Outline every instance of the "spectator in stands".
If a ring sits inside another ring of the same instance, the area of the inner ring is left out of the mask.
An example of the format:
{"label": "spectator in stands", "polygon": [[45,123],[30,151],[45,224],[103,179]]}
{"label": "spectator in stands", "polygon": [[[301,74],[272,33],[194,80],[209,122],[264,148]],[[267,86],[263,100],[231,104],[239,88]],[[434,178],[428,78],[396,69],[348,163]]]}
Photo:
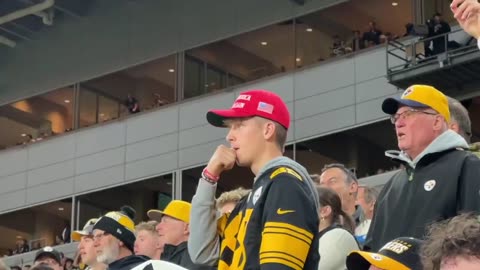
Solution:
{"label": "spectator in stands", "polygon": [[61,233],[61,239],[63,243],[70,243],[71,239],[70,237],[71,237],[70,221],[65,221],[64,227]]}
{"label": "spectator in stands", "polygon": [[360,248],[354,237],[353,233],[355,225],[353,221],[348,214],[343,211],[340,198],[334,190],[324,187],[317,187],[321,207],[319,211],[320,220],[319,231],[319,247],[320,261],[318,267],[319,270],[327,269],[332,270],[343,270],[346,268],[345,261],[346,256],[353,251]]}
{"label": "spectator in stands", "polygon": [[164,245],[163,251],[161,255],[161,260],[168,261],[189,269],[213,269],[213,268],[206,266],[195,265],[190,258],[188,251],[188,241],[190,233],[190,216],[191,204],[187,202],[179,200],[172,200],[163,211],[153,209],[148,211],[149,218],[159,222],[157,226],[157,232]]}
{"label": "spectator in stands", "polygon": [[73,268],[73,259],[69,258],[66,258],[63,268],[65,270],[72,270]]}
{"label": "spectator in stands", "polygon": [[461,135],[466,141],[469,145],[469,150],[480,158],[480,142],[471,143],[472,130],[471,132],[471,122],[468,111],[459,101],[448,96],[449,108],[451,115],[451,121],[449,124],[449,128]]}
{"label": "spectator in stands", "polygon": [[379,193],[376,188],[367,186],[363,186],[358,188],[357,202],[363,210],[365,218],[364,221],[359,224],[355,229],[355,235],[358,242],[362,245],[364,244],[373,216],[374,210],[374,206],[376,202]]}
{"label": "spectator in stands", "polygon": [[476,0],[453,0],[451,4],[451,9],[454,14],[454,16],[457,20],[464,31],[478,40],[478,45],[480,49],[480,3]]}
{"label": "spectator in stands", "polygon": [[40,265],[36,265],[31,269],[34,270],[53,270],[55,269],[49,266],[50,265],[42,264],[38,264]]}
{"label": "spectator in stands", "polygon": [[61,253],[49,246],[47,246],[42,249],[38,251],[37,252],[34,259],[34,268],[39,265],[45,264],[46,265],[50,267],[54,270],[63,270]]}
{"label": "spectator in stands", "polygon": [[248,195],[251,190],[247,190],[241,187],[236,189],[222,193],[218,199],[216,201],[216,207],[218,211],[222,214],[227,213],[231,213],[237,204],[244,198]]}
{"label": "spectator in stands", "polygon": [[128,111],[132,114],[140,112],[140,107],[137,99],[130,94],[128,94],[127,98],[124,104],[127,107]]}
{"label": "spectator in stands", "polygon": [[25,253],[30,251],[30,249],[29,247],[26,239],[20,236],[17,236],[16,242],[16,246],[12,253],[13,255]]}
{"label": "spectator in stands", "polygon": [[333,43],[331,48],[332,52],[331,51],[331,56],[337,56],[344,55],[345,53],[345,44],[343,40],[342,41],[339,35],[334,35],[333,38]]}
{"label": "spectator in stands", "polygon": [[472,270],[480,269],[480,217],[473,213],[466,213],[435,224],[431,226],[422,250],[423,263],[426,270]]}
{"label": "spectator in stands", "polygon": [[146,222],[142,222],[135,226],[136,240],[134,246],[134,253],[137,255],[143,255],[155,260],[159,260],[163,250],[164,244],[161,240],[156,230],[158,223],[157,221],[150,221]]}
{"label": "spectator in stands", "polygon": [[356,204],[356,198],[358,190],[358,181],[354,173],[347,168],[342,164],[333,163],[335,164],[328,164],[322,169],[322,173],[320,176],[320,185],[333,189],[338,194],[341,199],[342,204],[342,210],[351,216],[355,223],[357,225],[364,221],[365,218],[361,206]]}
{"label": "spectator in stands", "polygon": [[403,95],[398,98],[387,98],[382,105],[382,110],[386,113],[391,115],[391,119],[394,124],[400,151],[387,151],[386,155],[406,167],[394,174],[384,187],[379,195],[375,208],[375,213],[369,231],[365,245],[373,250],[377,250],[391,239],[406,235],[418,238],[423,237],[426,225],[433,222],[458,215],[462,211],[476,210],[480,209],[480,197],[477,193],[480,189],[480,182],[477,177],[480,173],[480,161],[477,157],[464,150],[469,146],[462,137],[453,131],[448,129],[448,124],[451,119],[446,96],[433,87],[425,85],[413,85],[404,91]]}
{"label": "spectator in stands", "polygon": [[377,30],[376,22],[372,21],[369,22],[368,31],[363,34],[363,38],[362,38],[365,43],[365,47],[369,47],[380,44],[380,36],[382,33],[383,32],[378,29]]}
{"label": "spectator in stands", "polygon": [[405,26],[405,35],[404,33],[403,37],[412,36],[415,34],[414,28],[414,24],[412,23],[407,23]]}
{"label": "spectator in stands", "polygon": [[157,107],[163,106],[169,103],[168,102],[168,101],[162,98],[162,96],[158,93],[153,93],[154,99],[154,105],[152,106]]}
{"label": "spectator in stands", "polygon": [[30,270],[31,269],[31,265],[27,264],[23,266],[22,269],[25,270]]}
{"label": "spectator in stands", "polygon": [[[317,235],[319,223],[318,213],[319,205],[317,191],[305,168],[283,155],[287,131],[290,124],[290,116],[287,106],[277,94],[263,90],[250,90],[241,93],[229,110],[212,110],[207,113],[207,121],[215,127],[228,127],[227,139],[231,146],[219,145],[201,175],[195,195],[192,200],[191,221],[191,234],[189,240],[189,252],[194,262],[212,265],[219,261],[220,268],[241,269],[291,269],[291,260],[295,260],[297,269],[316,269],[319,260]],[[231,169],[236,165],[249,168],[255,176],[252,192],[248,199],[237,205],[231,214],[218,217],[215,207],[215,195],[218,182],[222,173]],[[298,234],[302,235],[299,241]]]}
{"label": "spectator in stands", "polygon": [[[432,19],[427,21],[427,25],[429,28],[429,36],[433,37],[448,33],[451,31],[449,24],[443,20],[441,13],[435,13]],[[432,54],[434,55],[439,54],[445,52],[448,45],[448,35],[447,35],[432,39]]]}
{"label": "spectator in stands", "polygon": [[94,246],[97,252],[97,261],[108,265],[108,270],[125,270],[130,269],[150,259],[145,256],[138,256],[133,254],[133,248],[135,240],[135,236],[134,232],[135,228],[133,220],[135,216],[135,210],[128,206],[124,206],[117,212],[110,212],[100,218],[93,226],[93,232]]}
{"label": "spectator in stands", "polygon": [[358,51],[362,49],[364,49],[364,42],[363,42],[361,34],[359,30],[355,30],[354,32],[353,30],[353,37],[351,43],[351,50],[354,51]]}
{"label": "spectator in stands", "polygon": [[11,270],[11,268],[7,265],[5,264],[3,260],[0,259],[0,270]]}
{"label": "spectator in stands", "polygon": [[82,263],[88,266],[85,270],[105,270],[107,267],[107,265],[103,263],[97,261],[97,255],[96,250],[94,246],[93,232],[93,228],[94,224],[99,220],[94,218],[89,220],[88,220],[81,231],[73,231],[70,238],[74,241],[80,242],[76,249],[78,249],[80,258]]}
{"label": "spectator in stands", "polygon": [[391,241],[384,246],[377,252],[355,251],[348,255],[346,263],[348,270],[423,270],[420,254],[423,241],[414,238],[406,237],[400,237]]}

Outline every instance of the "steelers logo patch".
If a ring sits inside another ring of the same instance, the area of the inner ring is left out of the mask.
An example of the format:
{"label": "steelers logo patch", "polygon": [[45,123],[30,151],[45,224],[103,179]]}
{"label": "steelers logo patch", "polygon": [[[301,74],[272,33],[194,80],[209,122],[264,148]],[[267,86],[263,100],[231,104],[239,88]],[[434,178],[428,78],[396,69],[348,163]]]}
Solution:
{"label": "steelers logo patch", "polygon": [[425,181],[424,188],[426,191],[430,191],[433,190],[436,184],[436,181],[434,180],[430,180],[426,182]]}

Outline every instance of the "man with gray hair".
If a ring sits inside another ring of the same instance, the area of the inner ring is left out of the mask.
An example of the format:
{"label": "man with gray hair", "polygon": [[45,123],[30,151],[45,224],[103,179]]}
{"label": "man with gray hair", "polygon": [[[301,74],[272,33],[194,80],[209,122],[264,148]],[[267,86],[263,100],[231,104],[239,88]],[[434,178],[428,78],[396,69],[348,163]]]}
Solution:
{"label": "man with gray hair", "polygon": [[449,124],[449,128],[456,132],[460,135],[469,143],[472,135],[471,128],[471,121],[467,109],[457,100],[451,97],[447,97],[451,116],[451,121]]}
{"label": "man with gray hair", "polygon": [[456,132],[464,138],[469,145],[469,151],[476,155],[476,156],[480,157],[480,142],[471,143],[472,130],[471,132],[471,122],[468,111],[461,103],[461,102],[451,97],[447,97],[448,99],[448,103],[451,115],[451,121],[449,125],[450,129]]}
{"label": "man with gray hair", "polygon": [[358,189],[358,181],[354,173],[349,169],[342,164],[336,163],[325,165],[319,178],[320,184],[322,186],[330,188],[336,192],[339,196],[341,200],[342,206],[342,210],[351,216],[357,226],[364,221],[364,217],[362,208],[356,204],[356,200]]}
{"label": "man with gray hair", "polygon": [[368,232],[374,212],[374,206],[376,202],[379,192],[375,187],[364,186],[360,186],[358,189],[357,199],[357,203],[363,210],[365,218],[355,229],[355,235],[357,240],[362,246],[365,241]]}

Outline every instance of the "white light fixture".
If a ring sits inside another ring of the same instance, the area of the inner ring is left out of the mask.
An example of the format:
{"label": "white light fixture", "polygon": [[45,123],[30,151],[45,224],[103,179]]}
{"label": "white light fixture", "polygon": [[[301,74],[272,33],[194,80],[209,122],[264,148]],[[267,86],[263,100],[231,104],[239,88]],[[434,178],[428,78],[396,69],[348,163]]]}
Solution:
{"label": "white light fixture", "polygon": [[64,211],[64,208],[63,207],[59,207],[58,210],[60,211]]}
{"label": "white light fixture", "polygon": [[104,113],[100,113],[99,115],[100,117],[104,117],[106,115]]}
{"label": "white light fixture", "polygon": [[311,28],[306,28],[307,33],[308,32],[312,32],[314,30]]}
{"label": "white light fixture", "polygon": [[300,62],[301,60],[301,58],[296,58],[296,62]]}
{"label": "white light fixture", "polygon": [[392,6],[398,6],[398,3],[396,2],[392,2]]}
{"label": "white light fixture", "polygon": [[22,137],[26,137],[28,135],[24,133],[21,134]]}
{"label": "white light fixture", "polygon": [[167,70],[171,73],[176,72],[174,71],[176,70],[172,69]]}
{"label": "white light fixture", "polygon": [[66,99],[63,101],[68,104],[69,102],[70,104],[70,100]]}
{"label": "white light fixture", "polygon": [[263,41],[262,40],[261,45],[265,46],[269,44],[265,41]]}

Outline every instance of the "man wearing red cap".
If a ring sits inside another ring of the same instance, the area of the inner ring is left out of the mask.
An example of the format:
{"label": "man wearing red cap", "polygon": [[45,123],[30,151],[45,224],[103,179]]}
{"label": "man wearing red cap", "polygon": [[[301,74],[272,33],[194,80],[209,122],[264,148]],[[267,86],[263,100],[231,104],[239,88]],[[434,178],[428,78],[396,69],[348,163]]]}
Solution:
{"label": "man wearing red cap", "polygon": [[[263,90],[250,90],[240,94],[230,110],[212,110],[207,113],[207,121],[214,126],[229,128],[227,139],[231,147],[220,145],[211,158],[200,179],[196,193],[192,201],[191,218],[191,230],[188,245],[190,256],[195,263],[214,265],[218,262],[218,269],[305,269],[309,270],[317,269],[319,257],[318,252],[318,197],[313,182],[305,168],[288,158],[282,156],[290,120],[288,109],[282,99],[276,94]],[[245,198],[241,200],[230,214],[220,216],[215,208],[215,195],[217,184],[222,172],[232,169],[236,162],[238,166],[250,168],[255,177],[251,193]]]}

